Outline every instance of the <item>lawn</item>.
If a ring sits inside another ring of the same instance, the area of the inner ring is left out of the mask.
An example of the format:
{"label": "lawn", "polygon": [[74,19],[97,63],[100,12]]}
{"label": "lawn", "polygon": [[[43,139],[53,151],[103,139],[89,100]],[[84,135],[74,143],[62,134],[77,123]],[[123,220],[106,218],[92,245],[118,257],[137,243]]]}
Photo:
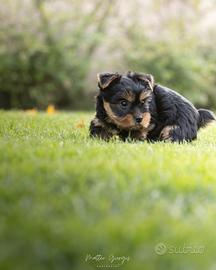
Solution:
{"label": "lawn", "polygon": [[61,113],[49,114],[33,112],[8,112],[0,111],[0,270],[44,270],[71,269],[80,270],[103,269],[165,269],[186,270],[201,269],[212,270],[216,269],[215,255],[216,251],[216,235],[215,231],[216,207],[216,126],[211,126],[201,131],[197,141],[187,144],[156,143],[154,144],[129,142],[124,143],[116,139],[108,143],[103,141],[90,139],[88,135],[88,126],[93,113]]}

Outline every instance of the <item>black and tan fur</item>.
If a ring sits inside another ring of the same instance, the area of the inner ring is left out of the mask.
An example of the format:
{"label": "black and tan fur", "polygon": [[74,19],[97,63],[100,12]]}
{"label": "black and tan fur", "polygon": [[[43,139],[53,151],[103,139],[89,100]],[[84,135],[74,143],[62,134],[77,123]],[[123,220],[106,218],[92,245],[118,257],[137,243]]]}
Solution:
{"label": "black and tan fur", "polygon": [[158,140],[176,142],[191,141],[197,138],[197,132],[200,127],[204,127],[210,122],[215,120],[214,114],[210,111],[202,109],[198,110],[186,99],[175,91],[154,83],[153,75],[129,72],[125,75],[121,75],[117,73],[102,73],[98,75],[98,79],[99,93],[97,97],[96,108],[96,117],[91,121],[90,128],[90,136],[97,137],[108,140],[117,134],[123,140],[130,138],[136,140],[143,140],[154,141]]}

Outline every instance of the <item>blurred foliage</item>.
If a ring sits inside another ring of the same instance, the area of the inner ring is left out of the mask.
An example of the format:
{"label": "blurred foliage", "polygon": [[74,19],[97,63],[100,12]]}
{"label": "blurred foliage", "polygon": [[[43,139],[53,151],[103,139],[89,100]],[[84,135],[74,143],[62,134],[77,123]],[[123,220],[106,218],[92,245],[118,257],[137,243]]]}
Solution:
{"label": "blurred foliage", "polygon": [[164,85],[176,90],[186,96],[198,106],[216,107],[216,102],[215,89],[216,67],[215,63],[216,57],[216,53],[215,49],[208,48],[208,55],[204,55],[207,48],[199,48],[195,49],[188,44],[181,44],[173,42],[160,41],[151,40],[144,36],[141,31],[135,31],[132,29],[128,31],[128,43],[126,46],[124,57],[125,65],[130,67],[133,70],[138,70],[153,74],[156,80],[156,82]]}
{"label": "blurred foliage", "polygon": [[157,82],[173,88],[182,93],[198,106],[216,108],[216,98],[214,91],[216,84],[216,51],[214,47],[214,38],[215,30],[207,25],[202,29],[200,25],[216,6],[213,2],[207,7],[203,8],[204,0],[170,1],[171,0],[141,1],[136,0],[132,3],[126,3],[122,0],[117,1],[109,0],[78,1],[66,0],[62,1],[56,0],[9,0],[0,2],[0,108],[33,108],[44,109],[50,104],[54,104],[57,108],[70,109],[84,109],[93,107],[93,98],[96,88],[96,73],[105,70],[121,71],[134,70],[153,74]]}
{"label": "blurred foliage", "polygon": [[[32,1],[27,1],[30,5],[30,9],[24,8],[32,14],[36,14],[35,18],[29,18],[27,25],[23,24],[22,19],[23,14],[17,14],[12,23],[5,17],[1,15],[1,20],[6,22],[0,34],[0,101],[0,106],[7,108],[22,108],[35,107],[44,108],[50,103],[56,104],[58,107],[71,108],[76,108],[80,106],[85,106],[88,99],[88,92],[85,92],[85,79],[88,73],[92,55],[100,42],[105,23],[104,16],[111,11],[112,1],[95,1],[91,7],[90,11],[85,12],[85,16],[80,16],[79,11],[85,4],[86,0],[81,4],[68,1],[69,6],[73,8],[73,17],[66,9],[62,12],[53,14],[49,1],[36,0]],[[71,25],[67,30],[67,23]],[[19,9],[18,5],[13,8]],[[22,1],[21,8],[25,1]]]}

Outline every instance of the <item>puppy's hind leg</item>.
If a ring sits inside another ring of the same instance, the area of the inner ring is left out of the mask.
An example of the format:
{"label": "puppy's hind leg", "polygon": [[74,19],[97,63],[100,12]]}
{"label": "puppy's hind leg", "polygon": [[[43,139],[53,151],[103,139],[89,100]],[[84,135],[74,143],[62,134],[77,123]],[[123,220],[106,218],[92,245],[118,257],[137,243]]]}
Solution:
{"label": "puppy's hind leg", "polygon": [[167,142],[189,142],[197,138],[197,127],[194,125],[186,125],[186,124],[181,126],[179,125],[169,125],[164,127],[161,132],[159,138],[159,140]]}
{"label": "puppy's hind leg", "polygon": [[159,140],[168,142],[172,142],[173,140],[173,130],[178,127],[175,125],[168,125],[164,127],[161,132],[159,136]]}

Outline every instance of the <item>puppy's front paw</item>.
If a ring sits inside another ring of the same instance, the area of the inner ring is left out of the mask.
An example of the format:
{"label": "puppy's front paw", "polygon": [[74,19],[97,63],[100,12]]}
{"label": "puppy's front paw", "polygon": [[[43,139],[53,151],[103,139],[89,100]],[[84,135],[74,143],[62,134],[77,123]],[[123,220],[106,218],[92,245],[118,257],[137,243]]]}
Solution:
{"label": "puppy's front paw", "polygon": [[144,130],[135,130],[131,131],[129,136],[130,136],[131,139],[136,140],[144,141],[147,137],[148,131]]}
{"label": "puppy's front paw", "polygon": [[113,135],[105,126],[101,120],[100,120],[96,117],[91,121],[90,126],[90,136],[92,137],[96,137],[101,139],[106,140],[108,141]]}
{"label": "puppy's front paw", "polygon": [[140,130],[135,130],[131,131],[130,136],[132,139],[139,140],[143,141],[147,139],[147,134],[148,136],[149,131],[153,130],[155,126],[155,124],[150,124],[148,127],[144,128],[143,128]]}

